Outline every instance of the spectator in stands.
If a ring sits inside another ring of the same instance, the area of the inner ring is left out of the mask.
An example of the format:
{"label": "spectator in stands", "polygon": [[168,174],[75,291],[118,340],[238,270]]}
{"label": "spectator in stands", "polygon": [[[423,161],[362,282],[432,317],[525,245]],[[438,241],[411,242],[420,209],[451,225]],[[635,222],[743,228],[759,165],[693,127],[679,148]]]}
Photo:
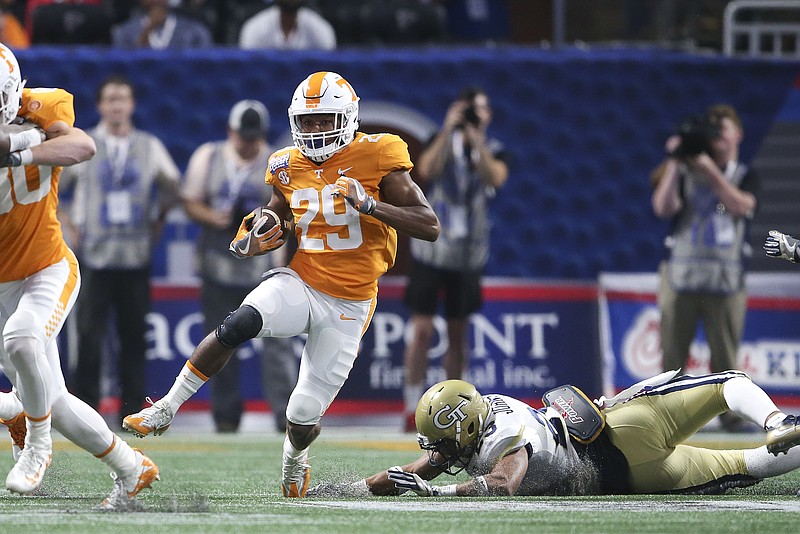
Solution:
{"label": "spectator in stands", "polygon": [[[227,126],[227,139],[203,144],[193,153],[186,171],[182,194],[185,209],[190,218],[202,226],[198,241],[199,271],[202,279],[201,300],[205,331],[211,331],[225,319],[261,281],[262,274],[272,268],[287,265],[289,256],[287,247],[243,261],[233,256],[227,249],[242,219],[256,207],[267,204],[272,195],[272,187],[263,183],[271,149],[266,140],[269,121],[267,110],[262,103],[254,100],[244,100],[235,104],[231,110]],[[264,393],[270,403],[277,430],[284,433],[286,425],[285,413],[289,396],[297,380],[297,365],[289,338],[264,338],[257,346],[262,353],[261,361]],[[240,365],[236,356],[210,380],[213,418],[218,432],[233,432],[238,430],[243,411],[243,403],[240,391]]]}
{"label": "spectator in stands", "polygon": [[319,49],[330,50],[336,48],[336,36],[332,25],[321,16],[311,9],[304,6],[305,0],[277,0],[274,5],[258,13],[246,20],[241,29],[239,40],[239,46],[244,49],[260,49],[264,48],[279,49]]}
{"label": "spectator in stands", "polygon": [[169,0],[140,0],[141,13],[133,16],[127,21],[112,28],[112,43],[114,47],[131,48],[151,48],[155,49],[178,48],[196,48],[212,46],[213,42],[211,31],[207,26],[198,20],[180,14],[171,9],[169,5]]}
{"label": "spectator in stands", "polygon": [[21,23],[11,11],[4,6],[0,8],[0,41],[13,50],[27,49],[30,45],[29,35]]}
{"label": "spectator in stands", "polygon": [[423,0],[383,0],[385,1],[363,3],[359,6],[358,17],[359,33],[364,42],[376,45],[384,45],[395,44],[402,45],[441,42],[447,38],[447,14],[444,7],[436,3]]}
{"label": "spectator in stands", "polygon": [[111,32],[110,11],[104,5],[97,3],[73,1],[65,2],[41,2],[32,13],[32,28],[30,36],[33,45],[82,44],[89,44],[107,46],[111,43]]}
{"label": "spectator in stands", "polygon": [[103,0],[26,0],[24,10],[24,23],[25,29],[29,36],[33,36],[33,27],[34,13],[36,9],[42,6],[47,6],[55,4],[72,4],[77,5],[81,4],[88,5],[95,5],[99,6],[103,4]]}
{"label": "spectator in stands", "polygon": [[[756,209],[759,181],[756,172],[739,160],[739,147],[743,138],[742,124],[735,109],[725,104],[712,105],[703,116],[684,121],[677,134],[666,139],[666,158],[652,173],[654,188],[651,205],[657,217],[671,220],[671,231],[665,242],[668,258],[661,263],[658,302],[661,314],[660,330],[664,370],[685,369],[698,322],[702,322],[710,350],[710,368],[712,373],[737,368],[737,355],[746,313],[745,257],[750,255],[748,240],[749,223]],[[736,418],[724,417],[720,420],[726,430],[735,429],[738,425]]]}
{"label": "spectator in stands", "polygon": [[413,431],[415,406],[426,387],[428,354],[434,334],[434,319],[442,291],[447,330],[448,344],[443,364],[447,378],[460,379],[467,367],[466,338],[469,316],[481,307],[481,277],[488,258],[490,225],[487,202],[507,180],[508,170],[502,145],[495,139],[487,138],[487,129],[493,118],[488,95],[478,87],[467,87],[449,107],[442,126],[418,158],[417,178],[427,190],[427,195],[441,223],[441,235],[435,243],[411,239],[411,263],[405,301],[411,313],[412,336],[404,355],[405,374],[404,395],[405,410],[404,423],[405,431]]}
{"label": "spectator in stands", "polygon": [[71,391],[92,407],[98,408],[100,401],[100,371],[107,330],[112,316],[115,320],[119,349],[117,368],[123,413],[140,409],[145,389],[144,381],[146,316],[150,308],[150,288],[151,252],[168,210],[177,203],[180,172],[161,141],[153,135],[133,127],[132,118],[135,108],[134,88],[126,78],[115,75],[104,81],[97,91],[96,102],[101,121],[89,133],[97,145],[96,155],[91,160],[72,167],[65,167],[61,180],[63,191],[73,193],[69,206],[60,213],[67,239],[81,263],[82,290],[77,302],[78,353],[76,369],[72,376]]}

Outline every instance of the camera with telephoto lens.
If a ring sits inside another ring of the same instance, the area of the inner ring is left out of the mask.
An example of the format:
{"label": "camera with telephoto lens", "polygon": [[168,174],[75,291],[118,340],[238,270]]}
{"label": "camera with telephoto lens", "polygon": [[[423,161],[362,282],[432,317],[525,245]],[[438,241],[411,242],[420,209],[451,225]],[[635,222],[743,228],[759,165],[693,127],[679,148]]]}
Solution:
{"label": "camera with telephoto lens", "polygon": [[469,123],[477,127],[480,123],[480,119],[478,116],[474,105],[470,105],[469,107],[465,108],[463,117],[464,117],[465,122]]}
{"label": "camera with telephoto lens", "polygon": [[696,156],[704,152],[711,154],[711,142],[718,137],[720,132],[718,123],[714,121],[706,114],[696,114],[687,117],[680,123],[677,129],[677,134],[681,140],[681,144],[670,154],[673,156]]}

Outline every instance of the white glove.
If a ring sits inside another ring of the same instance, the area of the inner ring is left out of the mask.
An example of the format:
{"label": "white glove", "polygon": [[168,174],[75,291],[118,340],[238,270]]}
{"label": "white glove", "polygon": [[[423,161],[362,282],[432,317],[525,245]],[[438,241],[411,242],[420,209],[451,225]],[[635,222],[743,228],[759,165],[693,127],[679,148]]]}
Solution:
{"label": "white glove", "polygon": [[785,259],[794,262],[798,262],[798,252],[797,248],[800,241],[797,239],[776,230],[770,230],[767,238],[763,246],[767,256]]}
{"label": "white glove", "polygon": [[439,496],[438,487],[433,486],[414,473],[406,472],[399,466],[394,466],[387,470],[389,480],[395,483],[395,486],[403,492],[409,490],[414,492],[419,496],[427,497],[428,496]]}

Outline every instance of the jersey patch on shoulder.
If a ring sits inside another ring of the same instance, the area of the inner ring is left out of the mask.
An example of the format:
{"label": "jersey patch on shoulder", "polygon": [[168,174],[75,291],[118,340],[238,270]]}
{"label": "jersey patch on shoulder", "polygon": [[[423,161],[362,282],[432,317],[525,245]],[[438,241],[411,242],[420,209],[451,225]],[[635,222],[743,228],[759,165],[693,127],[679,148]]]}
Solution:
{"label": "jersey patch on shoulder", "polygon": [[288,168],[291,152],[287,152],[277,156],[270,160],[268,170],[269,173],[274,175],[279,169],[283,169]]}

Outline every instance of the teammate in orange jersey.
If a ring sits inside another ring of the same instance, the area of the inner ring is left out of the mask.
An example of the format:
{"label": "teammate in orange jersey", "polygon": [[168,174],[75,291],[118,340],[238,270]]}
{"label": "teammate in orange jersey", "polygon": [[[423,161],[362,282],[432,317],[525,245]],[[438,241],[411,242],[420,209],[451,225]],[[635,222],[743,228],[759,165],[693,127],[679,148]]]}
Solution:
{"label": "teammate in orange jersey", "polygon": [[241,306],[199,344],[166,396],[141,412],[126,417],[123,426],[140,436],[165,432],[179,407],[211,376],[222,368],[238,345],[254,337],[288,337],[306,333],[308,337],[301,360],[298,384],[292,392],[287,409],[287,434],[284,442],[281,489],[286,497],[304,497],[310,477],[308,450],[320,431],[320,419],[344,383],[355,361],[360,340],[375,310],[378,278],[394,264],[398,230],[412,237],[433,241],[439,236],[439,221],[419,188],[409,175],[412,166],[405,141],[393,134],[368,134],[358,133],[358,98],[352,86],[336,72],[320,72],[311,75],[296,88],[288,113],[295,146],[276,151],[270,158],[265,180],[274,190],[267,208],[286,223],[275,225],[273,216],[263,215],[260,208],[245,218],[230,250],[238,256],[253,256],[273,250],[284,242],[282,228],[294,228],[299,247],[288,267],[268,271],[263,282],[245,298]]}
{"label": "teammate in orange jersey", "polygon": [[60,364],[56,338],[78,294],[80,279],[76,258],[65,243],[56,215],[59,177],[62,166],[84,161],[94,156],[95,144],[87,134],[74,126],[73,96],[62,89],[27,89],[14,54],[0,43],[0,160],[4,176],[0,177],[0,288],[0,325],[2,332],[0,359],[4,371],[14,386],[15,392],[0,394],[0,416],[15,440],[15,464],[6,478],[6,487],[12,492],[27,494],[39,488],[52,456],[51,425],[74,443],[102,460],[112,469],[115,480],[114,489],[101,505],[101,509],[120,510],[132,504],[137,493],[158,478],[158,468],[151,460],[116,437],[96,411],[67,392]]}

